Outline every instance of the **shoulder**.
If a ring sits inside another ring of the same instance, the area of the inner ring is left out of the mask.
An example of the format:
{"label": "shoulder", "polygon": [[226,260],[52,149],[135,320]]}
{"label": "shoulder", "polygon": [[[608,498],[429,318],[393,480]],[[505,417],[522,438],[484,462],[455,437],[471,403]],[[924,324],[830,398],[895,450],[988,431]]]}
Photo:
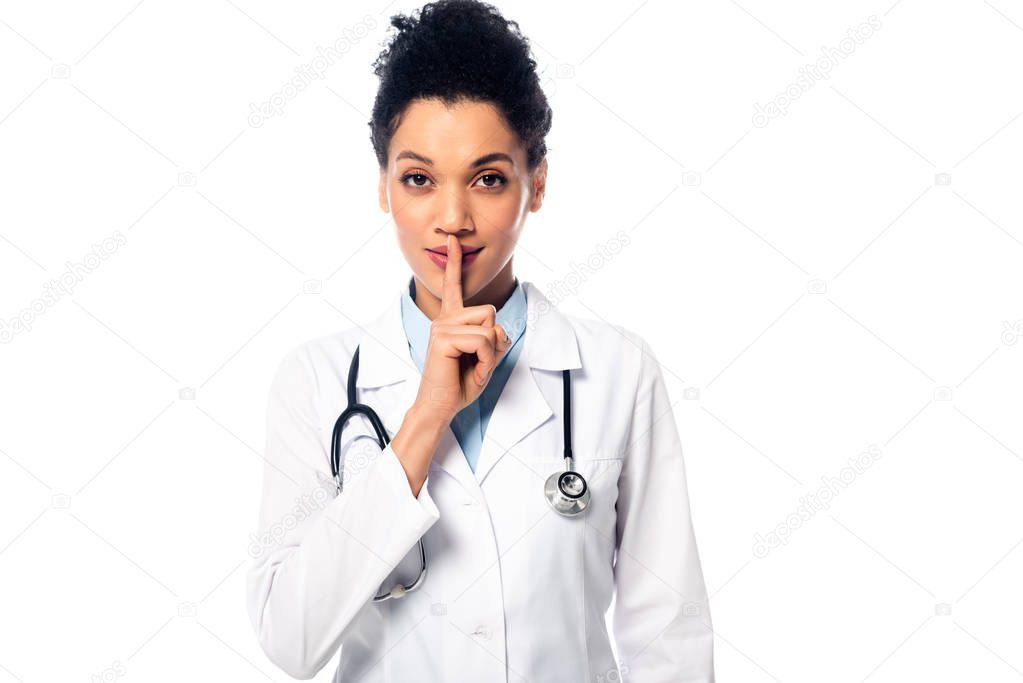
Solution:
{"label": "shoulder", "polygon": [[566,326],[573,331],[584,371],[605,372],[611,367],[619,369],[627,376],[635,377],[655,358],[647,340],[635,330],[597,315],[577,314],[562,309],[556,297],[551,297],[532,282],[525,282],[527,292],[534,300],[530,308],[533,315],[542,317],[547,310],[553,310],[560,319],[553,327],[560,335]]}
{"label": "shoulder", "polygon": [[591,401],[597,402],[593,408],[601,413],[602,448],[622,453],[632,450],[631,441],[655,419],[653,415],[666,391],[661,365],[645,336],[630,327],[603,319],[562,313],[575,333],[582,367],[578,378],[580,391],[588,394]]}
{"label": "shoulder", "polygon": [[574,330],[583,368],[597,367],[597,372],[611,372],[618,380],[615,384],[623,389],[631,384],[637,391],[642,382],[658,371],[659,365],[656,355],[645,337],[632,328],[603,319],[561,312],[561,314]]}
{"label": "shoulder", "polygon": [[351,358],[363,332],[362,328],[354,326],[339,331],[310,338],[293,345],[279,358],[274,375],[274,385],[285,383],[292,386],[302,384],[307,387],[317,388],[326,377],[346,378]]}
{"label": "shoulder", "polygon": [[637,349],[646,346],[646,341],[638,332],[626,326],[602,319],[562,312],[562,316],[568,321],[576,335],[580,348],[587,347],[619,348],[623,350],[629,347]]}

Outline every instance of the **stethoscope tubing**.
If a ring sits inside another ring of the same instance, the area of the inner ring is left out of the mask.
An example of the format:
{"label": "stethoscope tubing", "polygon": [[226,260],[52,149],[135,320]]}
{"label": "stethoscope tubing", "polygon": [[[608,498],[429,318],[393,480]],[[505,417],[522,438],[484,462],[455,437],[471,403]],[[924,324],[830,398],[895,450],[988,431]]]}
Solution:
{"label": "stethoscope tubing", "polygon": [[[545,494],[554,510],[563,516],[573,517],[585,510],[589,497],[589,490],[584,478],[573,470],[573,459],[571,437],[571,398],[570,371],[566,369],[561,371],[563,376],[564,436],[564,452],[565,468],[562,472],[552,474],[545,484]],[[359,347],[357,346],[353,355],[347,380],[347,394],[348,404],[335,422],[331,439],[331,465],[338,496],[343,492],[343,460],[341,456],[341,439],[344,427],[351,418],[361,414],[368,419],[374,431],[381,450],[386,448],[390,440],[383,423],[374,409],[357,401],[356,383],[359,365]],[[425,578],[427,569],[424,542],[419,538],[420,573],[411,584],[396,584],[389,592],[374,595],[373,602],[380,602],[388,599],[401,597],[419,587]]]}
{"label": "stethoscope tubing", "polygon": [[[370,406],[356,402],[356,382],[359,360],[359,348],[357,347],[353,357],[347,387],[349,405],[336,420],[332,434],[331,462],[338,495],[343,492],[343,461],[340,456],[342,431],[348,420],[357,415],[363,415],[369,420],[375,432],[381,451],[389,444],[390,439],[377,413]],[[419,587],[425,578],[427,568],[425,556],[425,548],[421,537],[419,541],[420,571],[416,579],[410,584],[397,584],[389,592],[374,595],[373,601],[378,602],[399,597]]]}

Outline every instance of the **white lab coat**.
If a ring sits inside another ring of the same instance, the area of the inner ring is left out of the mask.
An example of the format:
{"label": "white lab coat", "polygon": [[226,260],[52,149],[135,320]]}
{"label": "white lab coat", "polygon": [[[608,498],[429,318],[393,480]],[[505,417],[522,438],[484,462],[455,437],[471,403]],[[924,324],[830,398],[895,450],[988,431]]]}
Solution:
{"label": "white lab coat", "polygon": [[[381,452],[367,419],[354,417],[344,431],[344,491],[337,498],[329,461],[332,429],[347,401],[346,380],[355,345],[360,345],[359,400],[375,409],[393,438],[418,391],[420,374],[409,354],[401,319],[400,287],[386,311],[370,324],[299,344],[286,355],[274,378],[268,405],[266,459],[258,532],[251,537],[247,590],[248,613],[259,642],[271,661],[294,678],[311,679],[341,651],[334,681],[369,683],[614,683],[713,683],[712,630],[707,597],[692,526],[680,440],[658,362],[641,336],[619,326],[560,313],[535,285],[523,281],[528,309],[524,346],[489,421],[475,474],[470,468],[451,430],[445,430],[418,498],[413,496],[405,473],[390,444]],[[564,467],[562,372],[571,368],[574,465],[589,483],[592,502],[580,518],[564,518],[552,510],[542,492],[546,478]],[[371,595],[417,577],[419,537],[424,539],[428,568],[422,587],[401,598],[373,603]],[[604,618],[613,594],[616,598],[611,629],[619,657],[616,663]]]}

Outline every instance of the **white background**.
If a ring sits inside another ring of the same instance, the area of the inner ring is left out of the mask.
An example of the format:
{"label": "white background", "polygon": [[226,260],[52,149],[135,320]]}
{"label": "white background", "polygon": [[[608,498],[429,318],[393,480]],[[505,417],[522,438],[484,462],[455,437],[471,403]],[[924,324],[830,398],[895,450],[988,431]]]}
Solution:
{"label": "white background", "polygon": [[[1023,567],[1023,398],[1023,207],[1021,203],[1023,9],[1008,0],[956,2],[688,3],[649,0],[616,4],[500,2],[531,40],[554,114],[547,203],[530,218],[516,256],[516,274],[544,289],[565,311],[623,325],[644,335],[661,361],[685,450],[695,530],[711,600],[718,679],[723,681],[1016,681],[1023,677],[1020,616]],[[129,2],[2,3],[0,14],[0,502],[0,682],[287,680],[260,652],[243,607],[244,568],[258,505],[266,394],[272,372],[286,350],[306,339],[370,321],[408,280],[390,221],[376,204],[376,168],[367,125],[377,82],[369,67],[387,36],[387,17],[415,3]],[[878,27],[789,103],[786,113],[755,126],[753,115],[873,15]],[[317,82],[287,99],[278,114],[250,126],[250,106],[269,100],[324,48],[347,35],[353,40]],[[874,450],[869,467],[836,486],[827,508],[791,518],[856,456]],[[593,256],[622,230],[631,242],[610,260]],[[757,554],[755,546],[780,526],[789,530],[786,543]],[[45,283],[64,277],[74,288],[44,304]],[[73,268],[102,250],[92,269]]]}

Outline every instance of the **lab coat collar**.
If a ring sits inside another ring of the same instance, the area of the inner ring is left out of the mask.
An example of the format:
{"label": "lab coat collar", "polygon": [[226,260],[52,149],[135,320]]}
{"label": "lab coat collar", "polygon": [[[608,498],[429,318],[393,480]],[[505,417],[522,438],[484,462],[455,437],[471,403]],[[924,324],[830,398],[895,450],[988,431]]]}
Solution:
{"label": "lab coat collar", "polygon": [[[527,305],[526,330],[522,339],[523,349],[502,391],[487,427],[475,474],[471,469],[450,428],[445,431],[432,462],[459,481],[468,491],[478,488],[494,465],[531,431],[553,416],[553,410],[544,397],[531,370],[554,371],[581,369],[581,364],[576,335],[570,322],[534,284],[522,280]],[[401,317],[401,297],[407,285],[397,288],[384,313],[364,327],[359,341],[360,360],[357,388],[375,388],[401,383],[394,398],[375,408],[391,434],[396,433],[418,390],[420,373],[410,355]],[[533,457],[557,457],[559,454],[534,454]],[[520,454],[519,458],[528,458],[530,454]]]}

